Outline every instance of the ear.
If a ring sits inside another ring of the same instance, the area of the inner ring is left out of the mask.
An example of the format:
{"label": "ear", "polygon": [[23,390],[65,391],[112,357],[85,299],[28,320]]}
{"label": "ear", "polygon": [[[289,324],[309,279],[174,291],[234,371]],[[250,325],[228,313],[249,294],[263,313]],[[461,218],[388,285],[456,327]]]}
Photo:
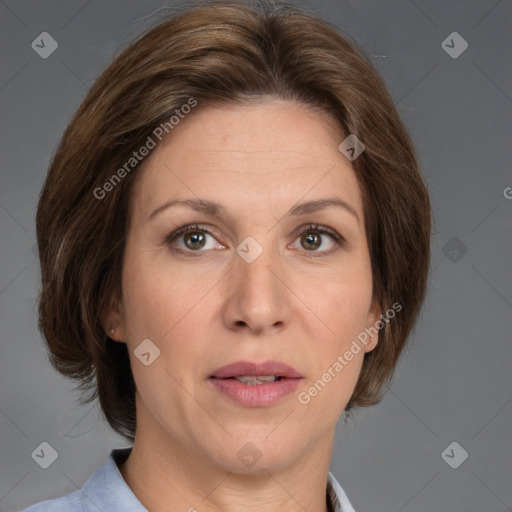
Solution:
{"label": "ear", "polygon": [[111,339],[115,341],[122,342],[126,342],[126,331],[124,326],[125,324],[122,301],[113,295],[109,302],[109,306],[106,311],[102,314],[102,318],[101,322],[106,335]]}
{"label": "ear", "polygon": [[369,337],[368,343],[365,345],[364,350],[365,352],[369,352],[373,350],[377,345],[378,341],[378,328],[376,325],[382,317],[382,308],[380,302],[377,297],[373,296],[371,304],[368,314],[367,319],[366,331]]}

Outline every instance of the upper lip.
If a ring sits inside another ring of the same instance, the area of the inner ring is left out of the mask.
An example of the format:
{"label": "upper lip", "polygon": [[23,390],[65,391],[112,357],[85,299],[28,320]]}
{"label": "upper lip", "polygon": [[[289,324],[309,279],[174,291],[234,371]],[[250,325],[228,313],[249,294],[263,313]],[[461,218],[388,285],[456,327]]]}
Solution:
{"label": "upper lip", "polygon": [[226,378],[244,376],[268,376],[273,375],[288,378],[302,378],[302,375],[298,371],[286,364],[279,361],[271,360],[260,362],[260,363],[245,361],[238,361],[222,367],[214,371],[211,377],[218,378]]}

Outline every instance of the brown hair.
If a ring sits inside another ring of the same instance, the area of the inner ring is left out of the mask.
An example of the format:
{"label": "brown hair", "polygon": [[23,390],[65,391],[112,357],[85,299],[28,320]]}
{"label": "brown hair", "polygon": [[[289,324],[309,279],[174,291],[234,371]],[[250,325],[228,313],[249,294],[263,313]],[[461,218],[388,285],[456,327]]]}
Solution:
{"label": "brown hair", "polygon": [[126,172],[99,200],[97,192],[127,162],[161,123],[167,122],[172,114],[193,97],[200,107],[215,102],[234,104],[269,96],[290,100],[326,112],[335,118],[346,135],[355,134],[367,148],[352,164],[363,195],[366,233],[370,250],[374,292],[384,312],[398,302],[403,309],[380,330],[378,347],[364,356],[362,371],[347,408],[377,404],[389,384],[396,363],[417,316],[424,297],[429,264],[430,228],[430,206],[427,191],[420,175],[413,146],[382,80],[357,45],[341,36],[337,28],[293,6],[253,7],[242,1],[214,2],[192,6],[159,24],[125,49],[96,80],[67,128],[52,161],[39,199],[36,220],[42,279],[39,307],[39,325],[49,349],[51,363],[59,372],[78,381],[84,403],[98,397],[105,417],[114,430],[132,440],[135,434],[135,388],[126,345],[109,339],[102,324],[102,313],[110,307],[112,297],[121,297],[121,276],[125,239],[129,229],[131,193],[138,166]]}

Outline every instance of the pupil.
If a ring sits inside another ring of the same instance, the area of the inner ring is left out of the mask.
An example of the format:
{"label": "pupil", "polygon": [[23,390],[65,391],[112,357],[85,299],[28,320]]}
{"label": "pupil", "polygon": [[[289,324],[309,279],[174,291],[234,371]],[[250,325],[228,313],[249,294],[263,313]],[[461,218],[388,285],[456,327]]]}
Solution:
{"label": "pupil", "polygon": [[205,246],[204,245],[204,236],[202,233],[196,232],[194,233],[188,233],[187,236],[186,243],[188,247],[194,249],[196,248]]}
{"label": "pupil", "polygon": [[305,241],[307,246],[311,246],[308,248],[318,248],[320,244],[319,235],[310,233],[305,235]]}

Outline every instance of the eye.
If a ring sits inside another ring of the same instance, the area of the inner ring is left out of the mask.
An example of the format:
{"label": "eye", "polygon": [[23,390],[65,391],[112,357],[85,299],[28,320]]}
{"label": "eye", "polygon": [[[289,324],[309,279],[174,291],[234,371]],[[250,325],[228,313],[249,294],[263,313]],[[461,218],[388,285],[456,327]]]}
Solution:
{"label": "eye", "polygon": [[[195,252],[197,253],[212,249],[225,247],[218,243],[213,235],[206,229],[196,224],[181,227],[173,232],[165,239],[165,243],[169,246],[173,252],[190,254]],[[297,248],[296,243],[299,242],[304,250],[307,257],[313,257],[329,255],[333,253],[344,245],[344,238],[335,231],[329,228],[315,224],[310,224],[302,231],[293,246]]]}
{"label": "eye", "polygon": [[[165,240],[166,244],[170,245],[172,250],[178,252],[202,252],[203,249],[207,250],[216,248],[218,245],[222,248],[208,230],[201,227],[197,225],[189,225],[179,228],[168,236]],[[173,248],[173,245],[178,246]],[[208,240],[209,237],[212,240]]]}
{"label": "eye", "polygon": [[[302,231],[297,241],[306,252],[312,253],[322,253],[322,255],[333,253],[343,245],[344,241],[343,237],[333,230],[329,228],[314,224],[307,226],[306,230]],[[311,254],[308,254],[309,257],[315,257]],[[317,250],[322,246],[323,250]],[[328,244],[324,243],[327,238]]]}

